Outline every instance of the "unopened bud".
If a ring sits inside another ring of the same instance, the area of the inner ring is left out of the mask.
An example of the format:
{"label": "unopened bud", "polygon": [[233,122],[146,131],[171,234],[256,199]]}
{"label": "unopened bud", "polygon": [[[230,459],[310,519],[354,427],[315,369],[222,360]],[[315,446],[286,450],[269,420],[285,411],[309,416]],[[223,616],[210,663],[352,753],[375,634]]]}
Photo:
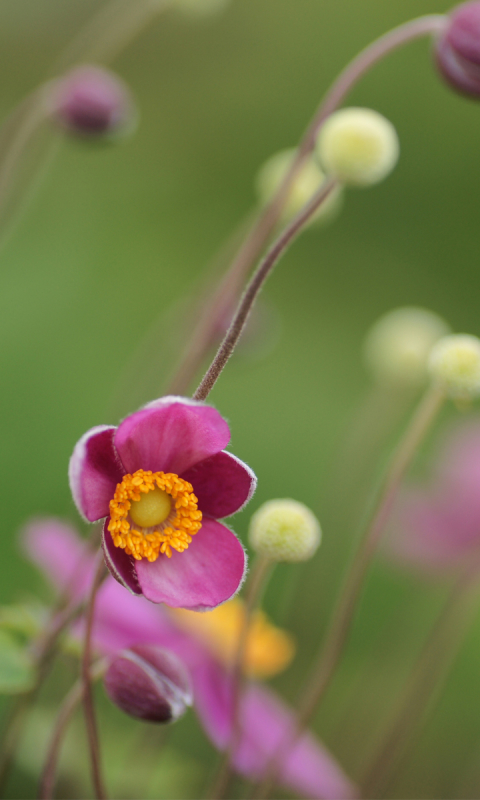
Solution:
{"label": "unopened bud", "polygon": [[[283,219],[287,220],[295,216],[307,203],[319,189],[326,177],[313,158],[309,158],[303,164],[290,189],[283,211]],[[272,198],[277,191],[291,166],[296,154],[296,148],[290,148],[278,152],[272,156],[263,164],[258,173],[255,181],[257,194],[262,205],[266,205]],[[340,209],[341,188],[337,186],[327,197],[318,210],[311,219],[310,223],[329,220],[334,217],[336,212]]]}
{"label": "unopened bud", "polygon": [[451,397],[459,399],[470,399],[480,395],[480,339],[474,336],[465,334],[458,334],[442,338],[433,348],[429,360],[429,370],[433,379],[440,383]]}
{"label": "unopened bud", "polygon": [[175,4],[180,11],[190,16],[205,16],[219,12],[225,8],[230,2],[230,0],[175,0]]}
{"label": "unopened bud", "polygon": [[125,83],[116,75],[103,67],[86,65],[78,67],[50,84],[50,94],[48,100],[52,116],[67,132],[86,138],[113,136],[123,134],[131,129],[135,120],[135,110],[131,94]]}
{"label": "unopened bud", "polygon": [[395,128],[384,116],[371,109],[354,107],[342,109],[333,113],[325,122],[318,136],[316,150],[321,164],[327,173],[345,184],[360,186],[367,186],[380,182],[392,171],[397,162],[399,154],[399,143]]}
{"label": "unopened bud", "polygon": [[453,88],[462,93],[480,99],[480,2],[474,1],[464,3],[456,7],[446,19],[445,29],[437,41],[435,47],[435,56],[438,67],[442,75]]}
{"label": "unopened bud", "polygon": [[311,510],[301,503],[290,499],[280,499],[266,502],[253,515],[250,523],[249,536],[250,543],[255,551],[274,561],[299,562],[311,558],[320,544],[321,532],[319,522]]}
{"label": "unopened bud", "polygon": [[130,716],[152,722],[163,723],[174,721],[184,714],[186,708],[192,704],[192,692],[188,674],[182,662],[172,653],[154,645],[136,645],[119,653],[110,664],[104,679],[106,691],[113,703]]}
{"label": "unopened bud", "polygon": [[427,377],[427,364],[432,348],[437,341],[449,333],[449,325],[440,317],[427,309],[412,307],[397,308],[385,314],[373,325],[366,337],[364,347],[364,356],[367,365],[379,383],[401,384],[414,386],[423,383]]}

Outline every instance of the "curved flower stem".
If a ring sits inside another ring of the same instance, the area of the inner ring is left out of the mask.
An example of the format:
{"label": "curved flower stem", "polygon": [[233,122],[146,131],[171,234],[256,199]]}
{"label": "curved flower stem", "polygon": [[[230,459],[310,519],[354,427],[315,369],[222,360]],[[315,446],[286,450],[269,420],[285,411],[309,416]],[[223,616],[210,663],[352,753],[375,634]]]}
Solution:
{"label": "curved flower stem", "polygon": [[[39,800],[51,800],[53,794],[58,761],[62,744],[69,724],[75,711],[82,700],[84,695],[84,685],[83,680],[79,679],[65,697],[60,709],[51,737],[44,766],[39,783]],[[107,661],[101,660],[91,666],[90,673],[90,680],[95,681],[102,677],[106,670]]]}
{"label": "curved flower stem", "polygon": [[336,187],[336,181],[329,179],[322,186],[309,202],[281,234],[271,247],[253,275],[241,300],[230,326],[216,355],[193,396],[197,400],[204,400],[209,394],[232,354],[244,328],[255,301],[265,281],[280,258],[308,221]]}
{"label": "curved flower stem", "polygon": [[477,608],[479,590],[478,579],[478,571],[480,564],[478,558],[466,570],[462,571],[446,600],[411,673],[400,700],[387,728],[386,734],[370,764],[363,781],[363,798],[386,797],[385,792],[391,779],[394,775],[400,759],[410,750],[417,727],[424,718],[435,696],[438,696],[441,686],[458,654],[468,627]]}
{"label": "curved flower stem", "polygon": [[262,209],[218,287],[205,305],[191,340],[171,385],[171,392],[181,394],[186,393],[199,365],[215,342],[219,323],[234,303],[247,275],[263,251],[278,224],[288,195],[294,181],[305,161],[312,153],[319,132],[327,117],[338,107],[361,78],[374,66],[391,52],[415,39],[440,32],[445,25],[446,19],[445,15],[427,15],[410,21],[393,29],[374,41],[358,54],[345,68],[334,82],[311,121],[298,147],[296,156],[277,191],[269,203]]}
{"label": "curved flower stem", "polygon": [[253,566],[245,595],[245,607],[236,650],[232,667],[231,683],[232,697],[232,718],[230,739],[219,769],[210,797],[214,800],[224,797],[232,774],[233,767],[232,762],[242,735],[240,711],[241,697],[244,686],[244,679],[243,668],[250,626],[253,614],[268,583],[274,564],[271,560],[263,556],[258,556]]}
{"label": "curved flower stem", "polygon": [[445,400],[444,390],[434,383],[427,390],[420,402],[403,437],[394,453],[381,484],[371,516],[363,532],[359,546],[345,579],[324,641],[300,702],[293,735],[281,745],[268,770],[255,798],[267,798],[273,788],[278,768],[286,752],[303,732],[313,716],[334,675],[346,644],[366,575],[376,551],[404,476],[414,456]]}
{"label": "curved flower stem", "polygon": [[87,734],[89,746],[92,777],[97,800],[105,800],[106,794],[101,767],[100,748],[91,681],[91,641],[97,591],[101,583],[106,568],[104,562],[102,550],[97,555],[97,563],[86,609],[86,617],[84,643],[81,665],[81,674],[83,686],[83,697]]}

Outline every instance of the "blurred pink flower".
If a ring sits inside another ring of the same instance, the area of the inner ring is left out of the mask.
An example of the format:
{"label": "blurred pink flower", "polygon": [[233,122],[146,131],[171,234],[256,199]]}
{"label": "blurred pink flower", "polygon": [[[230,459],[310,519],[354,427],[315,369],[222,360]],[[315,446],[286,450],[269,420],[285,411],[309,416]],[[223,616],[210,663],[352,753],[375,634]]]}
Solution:
{"label": "blurred pink flower", "polygon": [[[175,623],[175,614],[125,592],[110,576],[100,588],[97,599],[93,637],[95,645],[103,654],[112,655],[134,645],[155,644],[173,651],[190,669],[194,692],[194,706],[207,735],[218,749],[225,750],[231,737],[232,687],[229,672],[213,655],[211,651],[199,637],[191,635]],[[256,682],[248,681],[242,698],[240,712],[242,732],[234,757],[235,770],[252,780],[261,777],[275,749],[293,727],[293,713],[271,690]],[[71,580],[75,579],[75,587],[86,587],[93,571],[93,559],[73,529],[61,522],[51,519],[34,521],[25,528],[23,540],[28,557],[43,570],[51,581],[61,589],[67,588]],[[280,778],[283,784],[306,797],[327,800],[344,800],[358,796],[356,788],[324,746],[310,733],[305,733],[291,750],[282,767]]]}
{"label": "blurred pink flower", "polygon": [[[246,558],[242,545],[231,530],[217,520],[239,511],[251,498],[256,486],[255,475],[246,464],[224,450],[230,439],[229,425],[213,407],[180,397],[165,397],[151,403],[123,420],[118,427],[99,426],[88,431],[77,444],[70,461],[69,475],[72,494],[79,511],[89,522],[105,518],[103,542],[106,563],[113,576],[134,594],[142,594],[150,601],[195,610],[211,609],[226,601],[238,591],[245,574]],[[167,497],[167,510],[146,527],[131,518],[136,499],[147,496],[153,490]]]}
{"label": "blurred pink flower", "polygon": [[391,536],[388,542],[388,555],[408,565],[432,571],[439,571],[455,569],[466,563],[480,548],[480,421],[476,420],[455,427],[441,444],[429,482],[423,487],[407,487],[400,496],[394,517]]}

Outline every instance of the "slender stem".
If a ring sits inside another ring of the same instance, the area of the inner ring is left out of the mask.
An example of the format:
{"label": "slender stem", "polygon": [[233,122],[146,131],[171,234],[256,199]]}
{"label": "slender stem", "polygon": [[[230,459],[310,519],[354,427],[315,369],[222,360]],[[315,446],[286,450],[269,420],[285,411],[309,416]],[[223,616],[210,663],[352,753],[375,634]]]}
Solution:
{"label": "slender stem", "polygon": [[83,653],[81,663],[81,673],[83,685],[83,700],[87,733],[89,746],[92,777],[97,800],[103,800],[107,797],[102,774],[99,739],[91,681],[91,642],[95,608],[96,595],[105,571],[103,554],[100,550],[97,557],[97,564],[87,604]]}
{"label": "slender stem", "polygon": [[[65,697],[56,720],[47,751],[47,755],[39,783],[39,800],[51,800],[53,794],[58,761],[62,744],[68,727],[74,713],[84,696],[84,685],[83,680],[79,679]],[[106,661],[102,660],[91,666],[90,678],[93,682],[103,676],[107,666]]]}
{"label": "slender stem", "polygon": [[362,796],[366,798],[383,797],[401,756],[412,746],[415,729],[425,716],[434,696],[438,695],[440,687],[457,655],[476,606],[472,601],[478,599],[478,569],[480,565],[478,557],[471,566],[461,573],[454,585],[435,623],[412,671],[406,686],[380,745],[370,765],[362,782],[364,791]]}
{"label": "slender stem", "polygon": [[421,400],[403,437],[394,453],[382,482],[373,511],[361,537],[360,544],[344,581],[330,625],[303,695],[300,700],[294,735],[281,745],[268,770],[256,798],[266,798],[273,787],[278,768],[286,751],[305,729],[315,712],[334,675],[341,658],[357,608],[357,604],[367,572],[377,548],[403,478],[417,450],[438,413],[445,399],[444,389],[436,385],[431,385]]}
{"label": "slender stem", "polygon": [[232,667],[231,685],[232,695],[232,716],[230,740],[219,768],[218,774],[214,782],[214,787],[210,795],[213,800],[221,799],[226,793],[233,769],[232,763],[242,735],[240,710],[241,706],[241,698],[245,682],[243,670],[248,639],[253,613],[259,603],[272,571],[273,564],[267,557],[259,556],[256,560],[252,570],[245,595],[245,606],[236,650]]}
{"label": "slender stem", "polygon": [[314,116],[299,144],[295,158],[277,191],[269,203],[262,209],[217,289],[204,307],[188,348],[173,380],[171,388],[172,393],[185,393],[194,377],[199,365],[216,340],[219,323],[234,303],[246,277],[261,254],[279,222],[289,192],[301,168],[314,149],[316,138],[325,120],[343,101],[359,80],[374,66],[391,52],[417,38],[441,32],[447,21],[445,15],[428,15],[410,21],[393,29],[370,44],[350,62],[335,80]]}
{"label": "slender stem", "polygon": [[282,255],[300,232],[304,226],[335,188],[337,184],[333,179],[328,179],[309,202],[287,227],[273,244],[261,262],[252,277],[241,300],[228,331],[216,355],[193,396],[196,400],[204,400],[209,394],[232,354],[244,328],[255,301],[265,281]]}

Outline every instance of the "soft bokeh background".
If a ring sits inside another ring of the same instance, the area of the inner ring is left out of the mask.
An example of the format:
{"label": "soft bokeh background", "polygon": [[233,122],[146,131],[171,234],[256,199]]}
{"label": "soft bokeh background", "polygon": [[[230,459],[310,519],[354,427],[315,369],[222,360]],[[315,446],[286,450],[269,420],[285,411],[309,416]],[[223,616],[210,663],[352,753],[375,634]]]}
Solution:
{"label": "soft bokeh background", "polygon": [[[165,385],[166,353],[174,351],[184,305],[175,306],[193,288],[218,248],[254,204],[253,179],[258,167],[271,153],[296,143],[326,87],[349,58],[378,34],[412,16],[449,9],[446,0],[234,0],[224,14],[196,22],[171,13],[157,19],[113,64],[134,91],[142,115],[136,136],[119,146],[92,147],[73,141],[63,142],[39,190],[0,254],[0,318],[2,542],[0,601],[9,602],[49,591],[18,551],[17,531],[31,514],[59,514],[80,524],[68,490],[66,468],[74,442],[90,425],[115,422]],[[396,124],[403,152],[394,175],[375,189],[349,192],[342,215],[331,227],[307,231],[280,264],[263,294],[278,331],[276,345],[257,358],[238,355],[225,371],[211,399],[231,422],[233,451],[253,466],[259,477],[258,492],[248,509],[235,519],[235,529],[245,538],[249,516],[266,498],[290,496],[310,504],[322,521],[325,542],[311,565],[278,569],[265,602],[274,620],[296,631],[300,653],[293,667],[273,683],[293,701],[323,632],[359,517],[357,501],[332,488],[332,471],[349,422],[370,387],[361,362],[361,341],[370,324],[384,311],[403,304],[424,305],[444,315],[454,329],[480,335],[478,254],[480,106],[454,95],[434,74],[427,42],[420,41],[389,57],[351,94],[350,103],[377,108]],[[445,593],[444,585],[428,585],[379,562],[373,570],[345,660],[316,721],[316,728],[352,776],[358,779],[387,719],[390,708]],[[391,790],[391,797],[478,797],[480,787],[479,623],[471,631],[440,701]],[[197,797],[217,758],[191,714],[176,726],[161,756],[159,734],[127,720],[105,704],[103,734],[113,731],[121,743],[107,745],[112,792],[119,797]],[[5,116],[47,73],[54,58],[101,3],[84,0],[3,0],[0,10],[0,112]],[[10,797],[34,796],[36,759],[60,686],[66,690],[76,668],[71,665],[47,691],[31,727],[9,787]],[[86,796],[85,763],[75,758],[84,736],[79,718],[67,759],[62,796]],[[144,340],[162,313],[168,314],[157,344],[145,341],[147,376],[138,368]],[[134,748],[155,766],[156,776],[149,783],[147,767],[126,769],[124,755]]]}

